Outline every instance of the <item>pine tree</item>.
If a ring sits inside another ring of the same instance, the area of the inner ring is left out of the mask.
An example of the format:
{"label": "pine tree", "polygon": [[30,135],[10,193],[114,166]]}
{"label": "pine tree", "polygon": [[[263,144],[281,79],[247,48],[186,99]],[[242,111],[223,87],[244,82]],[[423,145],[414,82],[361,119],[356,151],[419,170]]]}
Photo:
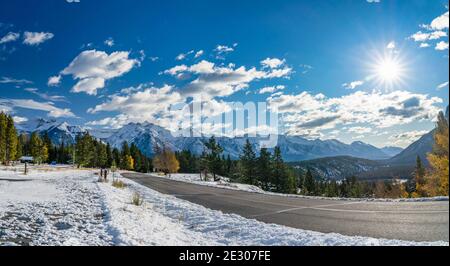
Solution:
{"label": "pine tree", "polygon": [[109,143],[107,143],[106,148],[106,153],[107,163],[107,167],[112,167],[112,163],[114,159],[113,156],[111,147]]}
{"label": "pine tree", "polygon": [[2,111],[0,114],[0,163],[5,163],[6,159],[6,141],[7,123],[6,116]]}
{"label": "pine tree", "polygon": [[413,193],[412,194],[413,197],[421,197],[426,196],[426,193],[424,185],[425,185],[425,169],[420,158],[420,156],[416,156],[416,166],[414,172],[414,177],[415,189]]}
{"label": "pine tree", "polygon": [[6,134],[5,138],[6,144],[6,156],[5,161],[6,159],[6,164],[10,164],[10,161],[14,161],[17,157],[17,141],[18,143],[16,127],[15,129],[13,118],[11,116],[7,116],[6,118],[7,122],[6,129]]}
{"label": "pine tree", "polygon": [[40,164],[44,162],[48,159],[48,151],[47,147],[37,132],[33,132],[30,139],[30,151],[36,163]]}
{"label": "pine tree", "polygon": [[130,170],[129,167],[129,156],[131,156],[129,146],[127,142],[125,140],[122,144],[120,163],[120,168],[126,170]]}
{"label": "pine tree", "polygon": [[209,172],[213,174],[213,178],[215,182],[217,180],[216,176],[220,171],[221,173],[222,165],[220,155],[223,151],[222,147],[217,143],[213,135],[209,140],[209,141],[205,143],[206,151],[204,154],[207,162],[207,167]]}
{"label": "pine tree", "polygon": [[311,169],[308,169],[305,176],[304,183],[304,188],[306,193],[304,194],[309,195],[314,195],[316,191],[316,183],[314,179],[310,170]]}
{"label": "pine tree", "polygon": [[84,134],[77,136],[76,140],[75,149],[75,160],[78,167],[92,167],[94,166],[95,152],[94,140],[93,139],[89,134],[90,133],[84,133]]}
{"label": "pine tree", "polygon": [[285,174],[286,174],[284,161],[283,161],[280,148],[278,146],[274,148],[274,151],[271,165],[272,169],[272,179],[271,183],[275,186],[275,191],[280,192],[282,191],[283,187],[283,179],[285,178]]}
{"label": "pine tree", "polygon": [[268,151],[267,148],[261,148],[260,150],[260,154],[257,160],[256,165],[256,169],[258,180],[264,190],[269,190],[270,188],[270,182],[272,171],[271,167],[272,165],[271,159],[271,155]]}
{"label": "pine tree", "polygon": [[240,157],[240,167],[241,177],[244,182],[252,185],[256,184],[256,155],[249,140],[247,138],[245,145],[244,145],[242,154]]}
{"label": "pine tree", "polygon": [[54,154],[52,154],[53,146],[52,142],[48,134],[48,132],[45,132],[43,136],[42,135],[42,139],[44,146],[45,146],[48,153],[48,155],[44,162],[50,162],[54,160]]}

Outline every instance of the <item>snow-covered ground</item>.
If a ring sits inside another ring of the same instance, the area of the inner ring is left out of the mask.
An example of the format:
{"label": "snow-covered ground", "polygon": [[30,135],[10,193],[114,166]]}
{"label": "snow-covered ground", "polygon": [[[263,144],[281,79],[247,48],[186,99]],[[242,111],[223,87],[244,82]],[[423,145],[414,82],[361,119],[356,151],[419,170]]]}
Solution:
{"label": "snow-covered ground", "polygon": [[[93,171],[62,169],[58,171],[44,172],[33,171],[27,177],[17,172],[0,171],[0,245],[213,245],[445,245],[449,242],[412,242],[406,241],[344,236],[339,234],[327,234],[264,223],[232,214],[226,214],[167,195],[157,192],[122,177],[119,179],[126,184],[126,188],[115,188],[109,183],[99,183]],[[132,197],[136,192],[143,197],[143,204],[139,206],[131,204]]]}
{"label": "snow-covered ground", "polygon": [[256,186],[245,184],[228,182],[230,181],[226,178],[223,178],[219,181],[205,181],[201,179],[199,174],[187,174],[177,173],[169,175],[157,174],[150,174],[160,177],[174,180],[184,182],[208,186],[228,189],[239,190],[250,192],[289,197],[294,197],[316,199],[336,200],[357,201],[363,201],[386,202],[416,202],[439,201],[448,201],[449,197],[445,196],[422,198],[402,198],[398,199],[380,198],[351,198],[329,197],[311,196],[307,196],[295,194],[287,194],[277,193],[265,191],[260,188]]}

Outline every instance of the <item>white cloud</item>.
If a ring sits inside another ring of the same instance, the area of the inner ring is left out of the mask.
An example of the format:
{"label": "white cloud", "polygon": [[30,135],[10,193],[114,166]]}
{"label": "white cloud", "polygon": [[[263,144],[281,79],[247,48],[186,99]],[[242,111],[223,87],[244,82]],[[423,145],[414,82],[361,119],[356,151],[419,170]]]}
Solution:
{"label": "white cloud", "polygon": [[57,102],[67,102],[67,101],[66,97],[57,95],[49,95],[46,93],[40,93],[37,88],[25,88],[25,91],[29,92],[38,96],[45,100]]}
{"label": "white cloud", "polygon": [[412,131],[404,132],[392,135],[387,138],[390,140],[391,145],[406,146],[412,143],[417,140],[424,135],[428,133],[428,131],[420,131],[414,130]]}
{"label": "white cloud", "polygon": [[285,59],[281,60],[277,58],[266,58],[260,62],[263,67],[266,68],[277,68],[281,66],[285,63]]}
{"label": "white cloud", "polygon": [[448,50],[449,46],[449,43],[447,42],[442,41],[438,43],[437,43],[435,47],[435,50],[440,50],[440,51],[444,50]]}
{"label": "white cloud", "polygon": [[49,32],[28,32],[28,31],[24,33],[24,38],[23,43],[28,45],[35,46],[40,44],[44,42],[53,38],[54,36],[54,34]]}
{"label": "white cloud", "polygon": [[20,85],[27,84],[31,84],[34,82],[24,79],[18,79],[7,77],[2,77],[0,80],[0,84],[16,84]]}
{"label": "white cloud", "polygon": [[391,41],[391,43],[390,41],[386,47],[388,49],[395,49],[396,48],[396,44],[395,41]]}
{"label": "white cloud", "polygon": [[84,92],[90,95],[96,95],[98,90],[103,88],[107,80],[119,77],[128,72],[135,66],[140,64],[139,60],[129,58],[129,52],[121,51],[108,54],[102,51],[88,50],[79,54],[61,73],[64,75],[72,75],[74,79],[79,80],[77,84],[72,88],[72,92]]}
{"label": "white cloud", "polygon": [[358,127],[351,127],[346,130],[351,133],[364,134],[370,133],[372,132],[372,128],[366,127],[362,127],[356,126]]}
{"label": "white cloud", "polygon": [[427,43],[421,43],[420,46],[420,48],[426,48],[431,46]]}
{"label": "white cloud", "polygon": [[87,113],[110,112],[120,112],[121,114],[115,117],[96,121],[91,121],[89,125],[105,125],[110,124],[114,127],[118,127],[131,122],[142,122],[147,121],[157,124],[161,123],[159,120],[170,114],[169,110],[172,105],[183,102],[184,98],[171,86],[166,85],[160,88],[155,87],[143,88],[138,91],[131,90],[131,93],[120,95],[114,95],[106,102],[89,109]]}
{"label": "white cloud", "polygon": [[283,85],[279,85],[275,86],[271,86],[262,88],[259,90],[259,94],[271,93],[281,90],[285,89],[285,86]]}
{"label": "white cloud", "polygon": [[355,88],[364,84],[364,81],[358,80],[357,81],[353,81],[349,83],[345,83],[341,85],[347,89],[355,89]]}
{"label": "white cloud", "polygon": [[414,34],[410,36],[410,38],[417,42],[423,42],[429,40],[436,40],[447,36],[447,33],[443,31],[435,31],[427,33],[425,32],[419,31]]}
{"label": "white cloud", "polygon": [[61,77],[62,79],[61,75],[55,75],[57,76],[53,76],[49,77],[47,84],[49,86],[59,86],[61,82]]}
{"label": "white cloud", "polygon": [[379,91],[366,92],[358,91],[351,94],[340,96],[342,97],[328,98],[322,94],[313,95],[307,92],[303,92],[296,95],[282,95],[274,97],[270,97],[267,99],[271,107],[277,110],[282,115],[288,134],[295,134],[320,136],[320,131],[326,129],[333,129],[338,125],[347,125],[364,124],[368,127],[377,128],[385,128],[397,125],[407,124],[419,120],[435,120],[440,109],[437,104],[442,103],[442,99],[435,97],[430,97],[425,94],[416,94],[406,91],[397,91],[386,93]]}
{"label": "white cloud", "polygon": [[109,37],[111,38],[108,38],[108,39],[104,41],[104,44],[110,47],[114,46],[115,43],[113,38]]}
{"label": "white cloud", "polygon": [[43,111],[47,112],[47,116],[56,118],[63,117],[75,117],[71,110],[67,108],[59,108],[55,106],[52,102],[39,102],[29,99],[0,99],[0,104],[5,104],[9,105],[14,108],[21,108],[26,109]]}
{"label": "white cloud", "polygon": [[19,37],[20,39],[20,34],[18,33],[10,32],[4,36],[0,39],[0,44],[6,43],[9,42],[16,41]]}
{"label": "white cloud", "polygon": [[195,50],[192,50],[186,53],[182,53],[178,55],[175,59],[179,61],[183,60],[189,55],[195,52],[193,51]]}
{"label": "white cloud", "polygon": [[194,57],[194,58],[198,58],[202,56],[204,53],[204,51],[203,50],[199,50],[198,53],[197,51]]}
{"label": "white cloud", "polygon": [[217,45],[215,49],[215,51],[216,51],[220,54],[224,53],[228,53],[233,51],[235,50],[231,47],[225,46],[227,45]]}
{"label": "white cloud", "polygon": [[449,84],[448,80],[447,82],[442,83],[437,86],[438,91],[439,90],[444,88],[448,86]]}
{"label": "white cloud", "polygon": [[281,69],[259,70],[253,67],[254,68],[247,69],[243,66],[236,68],[234,64],[230,64],[226,66],[218,66],[214,63],[204,60],[191,66],[183,65],[175,66],[163,72],[163,73],[172,75],[178,78],[193,75],[194,78],[181,92],[184,96],[189,97],[202,96],[207,100],[216,97],[222,97],[230,95],[240,90],[247,88],[250,82],[261,79],[266,79],[288,77],[292,70],[291,68],[286,67]]}
{"label": "white cloud", "polygon": [[432,29],[437,30],[449,29],[449,11],[447,11],[447,12],[436,18],[432,21],[430,25]]}

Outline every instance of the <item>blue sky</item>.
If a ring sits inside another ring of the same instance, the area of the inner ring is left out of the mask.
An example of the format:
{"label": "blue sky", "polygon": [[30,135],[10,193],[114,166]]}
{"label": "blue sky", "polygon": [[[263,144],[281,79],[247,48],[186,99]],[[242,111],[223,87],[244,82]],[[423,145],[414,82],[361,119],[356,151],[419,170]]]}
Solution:
{"label": "blue sky", "polygon": [[119,127],[126,123],[148,121],[169,128],[174,124],[167,117],[167,107],[188,101],[200,94],[214,112],[226,111],[227,102],[266,102],[278,107],[285,133],[323,139],[336,138],[347,143],[359,140],[379,146],[391,145],[405,146],[433,127],[432,117],[448,104],[448,2],[443,0],[383,0],[370,2],[366,0],[288,1],[91,1],[85,0],[11,1],[1,0],[0,7],[0,108],[16,117],[17,123],[31,121],[36,117],[53,118],[91,127]]}

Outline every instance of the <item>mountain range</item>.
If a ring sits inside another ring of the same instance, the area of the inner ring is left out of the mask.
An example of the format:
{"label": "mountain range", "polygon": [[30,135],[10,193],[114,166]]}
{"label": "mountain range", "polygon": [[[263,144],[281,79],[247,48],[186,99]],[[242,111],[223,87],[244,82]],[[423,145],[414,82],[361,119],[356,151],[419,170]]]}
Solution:
{"label": "mountain range", "polygon": [[[76,136],[81,133],[87,132],[101,140],[108,143],[113,147],[120,148],[124,141],[135,144],[148,156],[153,156],[155,145],[159,146],[164,145],[175,151],[188,150],[198,155],[204,151],[207,137],[174,137],[171,132],[159,126],[149,123],[130,123],[117,130],[94,130],[78,126],[72,126],[65,122],[54,120],[37,119],[18,126],[19,131],[31,133],[29,132],[39,131],[42,135],[46,132],[55,144],[66,143],[74,143]],[[369,144],[359,141],[348,144],[343,143],[337,140],[322,140],[318,139],[312,140],[297,136],[292,136],[278,135],[278,146],[280,147],[283,157],[287,161],[300,161],[333,156],[350,156],[360,158],[375,160],[386,160],[396,155],[402,151],[402,148],[392,147],[378,148]],[[233,138],[225,137],[220,137],[216,138],[217,142],[223,147],[225,156],[229,155],[233,160],[238,158],[247,139],[249,140],[255,151],[259,151],[260,147],[260,142],[265,138],[257,136],[255,137],[237,137]]]}

